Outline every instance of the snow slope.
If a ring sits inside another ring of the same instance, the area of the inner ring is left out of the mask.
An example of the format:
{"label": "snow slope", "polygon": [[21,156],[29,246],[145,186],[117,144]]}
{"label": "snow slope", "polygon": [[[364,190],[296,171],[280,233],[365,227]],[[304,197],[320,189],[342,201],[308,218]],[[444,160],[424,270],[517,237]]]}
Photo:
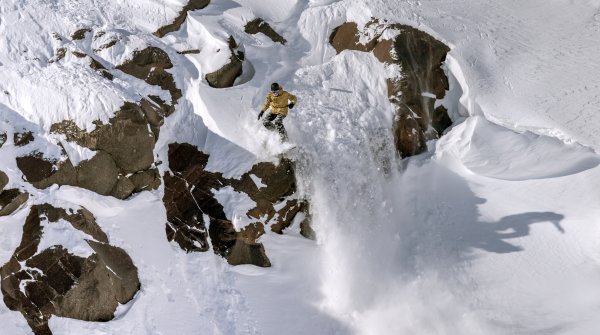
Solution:
{"label": "snow slope", "polygon": [[[0,3],[0,92],[1,129],[11,133],[20,127],[32,128],[52,144],[60,140],[46,133],[51,123],[70,117],[90,130],[93,119],[107,120],[124,100],[139,100],[143,94],[166,94],[124,75],[108,84],[78,59],[68,56],[63,63],[47,64],[59,46],[90,52],[95,42],[90,34],[81,42],[57,41],[51,33],[66,37],[83,25],[117,35],[124,43],[99,53],[104,64],[117,64],[132,49],[150,44],[164,48],[174,62],[173,74],[184,95],[174,114],[165,121],[155,153],[165,162],[168,142],[187,141],[212,154],[208,167],[229,177],[241,176],[258,160],[270,159],[282,150],[255,119],[270,82],[276,81],[299,96],[299,104],[285,121],[291,139],[302,149],[297,151],[299,188],[311,202],[317,243],[301,238],[295,225],[282,236],[266,235],[262,240],[274,267],[265,270],[247,266],[231,267],[211,253],[187,254],[165,240],[162,189],[122,201],[70,187],[37,190],[23,183],[12,158],[20,151],[9,142],[0,151],[0,168],[11,177],[11,187],[24,187],[32,196],[28,204],[47,202],[68,207],[84,206],[96,214],[98,222],[114,244],[125,249],[139,268],[142,291],[109,323],[92,323],[53,317],[49,326],[58,334],[591,334],[600,329],[597,312],[600,307],[600,239],[599,210],[600,150],[597,46],[600,41],[600,1],[522,1],[412,0],[214,1],[207,8],[191,13],[181,30],[157,40],[151,33],[174,18],[184,1],[78,1],[11,1]],[[367,54],[347,51],[337,55],[327,42],[332,29],[347,20],[365,23],[373,16],[413,25],[428,32],[453,47],[448,62],[456,125],[425,154],[399,162],[390,146],[392,117],[384,80],[393,73]],[[244,46],[247,57],[244,67],[255,76],[230,89],[211,89],[202,78],[225,62],[216,52],[230,33]],[[0,220],[0,262],[5,262],[18,244],[27,208]],[[242,25],[256,16],[264,18],[290,42],[285,46],[243,32]],[[7,335],[30,333],[21,315],[0,304],[0,324]],[[238,216],[245,200],[229,194],[221,194],[228,217]],[[178,56],[176,50],[202,48],[202,53]]]}

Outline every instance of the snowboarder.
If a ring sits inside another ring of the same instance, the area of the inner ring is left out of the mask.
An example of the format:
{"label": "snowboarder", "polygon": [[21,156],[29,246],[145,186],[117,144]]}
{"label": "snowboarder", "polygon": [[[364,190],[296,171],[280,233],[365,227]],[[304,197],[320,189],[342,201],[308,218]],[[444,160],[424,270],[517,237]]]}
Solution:
{"label": "snowboarder", "polygon": [[286,91],[277,83],[273,83],[271,86],[271,90],[268,94],[264,105],[259,113],[258,118],[260,120],[266,110],[270,108],[271,110],[266,116],[263,121],[263,124],[267,129],[272,130],[276,129],[279,133],[283,142],[287,139],[287,134],[283,124],[283,119],[288,115],[288,109],[292,109],[297,102],[297,97]]}

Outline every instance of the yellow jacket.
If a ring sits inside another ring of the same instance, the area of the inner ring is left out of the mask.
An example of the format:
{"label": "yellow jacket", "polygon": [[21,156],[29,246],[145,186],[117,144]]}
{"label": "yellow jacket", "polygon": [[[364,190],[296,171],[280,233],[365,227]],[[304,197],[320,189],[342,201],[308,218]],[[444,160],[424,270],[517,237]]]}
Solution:
{"label": "yellow jacket", "polygon": [[290,93],[280,88],[279,94],[275,95],[271,92],[269,92],[266,98],[265,103],[261,111],[265,111],[271,107],[271,113],[278,114],[287,115],[288,111],[288,107],[289,101],[295,104],[297,103],[297,97]]}

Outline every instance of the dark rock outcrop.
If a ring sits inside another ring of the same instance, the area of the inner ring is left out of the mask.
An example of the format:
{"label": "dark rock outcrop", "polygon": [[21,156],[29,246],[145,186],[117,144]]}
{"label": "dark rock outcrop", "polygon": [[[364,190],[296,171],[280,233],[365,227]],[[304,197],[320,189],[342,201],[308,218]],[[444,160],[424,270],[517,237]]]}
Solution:
{"label": "dark rock outcrop", "polygon": [[249,34],[253,34],[262,33],[268,37],[274,42],[284,45],[287,43],[286,39],[284,38],[274,30],[272,28],[267,22],[260,18],[257,18],[249,22],[244,26],[244,31]]}
{"label": "dark rock outcrop", "polygon": [[85,38],[85,34],[92,31],[92,29],[88,28],[81,28],[83,29],[79,29],[72,34],[71,37],[72,40],[81,40]]}
{"label": "dark rock outcrop", "polygon": [[172,23],[162,27],[157,30],[154,35],[160,38],[164,37],[167,34],[171,32],[178,31],[183,23],[184,23],[187,17],[187,13],[190,11],[201,9],[206,7],[210,2],[210,0],[190,0],[187,5],[184,6],[175,19]]}
{"label": "dark rock outcrop", "polygon": [[[396,148],[402,157],[408,157],[426,151],[426,141],[441,136],[444,130],[450,126],[451,122],[446,109],[442,106],[435,107],[436,100],[443,99],[448,89],[448,80],[441,66],[449,50],[447,46],[426,33],[406,25],[382,23],[374,20],[365,27],[380,32],[366,44],[361,44],[359,40],[360,32],[356,23],[348,22],[335,29],[330,37],[330,43],[338,53],[344,50],[355,50],[373,53],[382,63],[394,63],[400,65],[401,71],[401,77],[388,80],[388,94],[390,101],[395,106],[395,120],[394,131]],[[400,32],[391,40],[385,40],[380,37],[388,29]]]}
{"label": "dark rock outcrop", "polygon": [[144,99],[140,104],[126,103],[106,125],[97,122],[97,128],[89,133],[82,130],[73,121],[64,121],[51,126],[51,132],[64,134],[68,140],[95,151],[96,155],[92,158],[81,162],[78,166],[74,166],[68,158],[62,161],[53,161],[45,159],[40,152],[17,158],[17,165],[28,181],[38,188],[45,188],[53,184],[78,186],[103,195],[110,195],[123,199],[135,192],[159,188],[160,184],[160,178],[154,164],[153,150],[160,126],[163,121],[165,110]]}
{"label": "dark rock outcrop", "polygon": [[[226,258],[230,264],[254,264],[260,266],[269,266],[270,264],[262,246],[257,240],[264,232],[264,224],[271,225],[273,231],[280,233],[293,222],[295,215],[307,208],[293,198],[296,190],[292,162],[284,159],[277,165],[270,163],[259,163],[239,179],[224,178],[221,173],[205,171],[209,156],[190,144],[169,144],[169,162],[170,170],[164,174],[165,194],[163,200],[167,213],[166,235],[169,241],[175,241],[185,251],[207,251],[209,247],[208,239],[209,235],[214,252]],[[227,220],[223,207],[216,199],[213,192],[229,185],[236,191],[245,193],[258,205],[247,213],[248,218],[257,220],[237,232],[231,221]],[[265,186],[259,189],[251,177],[260,178]],[[274,205],[284,203],[277,212]]]}
{"label": "dark rock outcrop", "polygon": [[238,50],[239,46],[234,39],[230,35],[229,42],[229,50],[231,55],[228,63],[216,71],[206,74],[205,78],[211,87],[220,88],[232,87],[237,78],[242,75],[243,63],[245,56],[244,51]]}
{"label": "dark rock outcrop", "polygon": [[[107,236],[96,223],[92,214],[84,208],[76,212],[68,211],[45,204],[33,206],[23,228],[22,240],[10,260],[0,268],[1,289],[6,306],[12,310],[21,312],[36,335],[52,334],[48,326],[48,320],[54,315],[88,321],[108,321],[112,319],[119,304],[124,304],[132,300],[140,287],[137,270],[130,257],[122,249],[110,245]],[[63,219],[76,229],[89,235],[90,239],[86,241],[94,252],[87,258],[76,256],[59,244],[44,250],[37,250],[44,235],[44,226],[56,223]]]}
{"label": "dark rock outcrop", "polygon": [[165,69],[171,69],[173,65],[166,52],[156,47],[149,47],[145,49],[134,51],[132,58],[126,62],[116,67],[118,69],[137,78],[145,81],[149,84],[158,86],[165,90],[169,91],[172,99],[171,103],[173,106],[182,95],[181,90],[176,85],[172,75]]}
{"label": "dark rock outcrop", "polygon": [[107,70],[105,66],[104,66],[94,58],[90,57],[91,61],[90,62],[90,68],[94,69],[104,77],[109,80],[113,80],[114,76]]}
{"label": "dark rock outcrop", "polygon": [[2,147],[7,140],[7,136],[6,133],[0,133],[0,148],[2,148]]}
{"label": "dark rock outcrop", "polygon": [[0,216],[5,216],[9,215],[13,213],[27,201],[29,197],[28,193],[24,192],[17,189],[4,189],[9,181],[8,176],[4,172],[0,171]]}
{"label": "dark rock outcrop", "polygon": [[27,132],[19,133],[15,133],[14,136],[13,141],[15,145],[16,146],[21,147],[26,145],[32,142],[34,139],[33,133],[30,131],[25,131]]}

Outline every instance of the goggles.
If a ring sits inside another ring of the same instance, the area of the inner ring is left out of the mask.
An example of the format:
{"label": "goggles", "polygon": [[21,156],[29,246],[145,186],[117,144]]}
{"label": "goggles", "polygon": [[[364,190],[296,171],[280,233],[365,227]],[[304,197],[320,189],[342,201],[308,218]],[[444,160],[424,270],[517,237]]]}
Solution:
{"label": "goggles", "polygon": [[274,91],[271,91],[272,93],[276,95],[279,94],[280,91],[278,90]]}

